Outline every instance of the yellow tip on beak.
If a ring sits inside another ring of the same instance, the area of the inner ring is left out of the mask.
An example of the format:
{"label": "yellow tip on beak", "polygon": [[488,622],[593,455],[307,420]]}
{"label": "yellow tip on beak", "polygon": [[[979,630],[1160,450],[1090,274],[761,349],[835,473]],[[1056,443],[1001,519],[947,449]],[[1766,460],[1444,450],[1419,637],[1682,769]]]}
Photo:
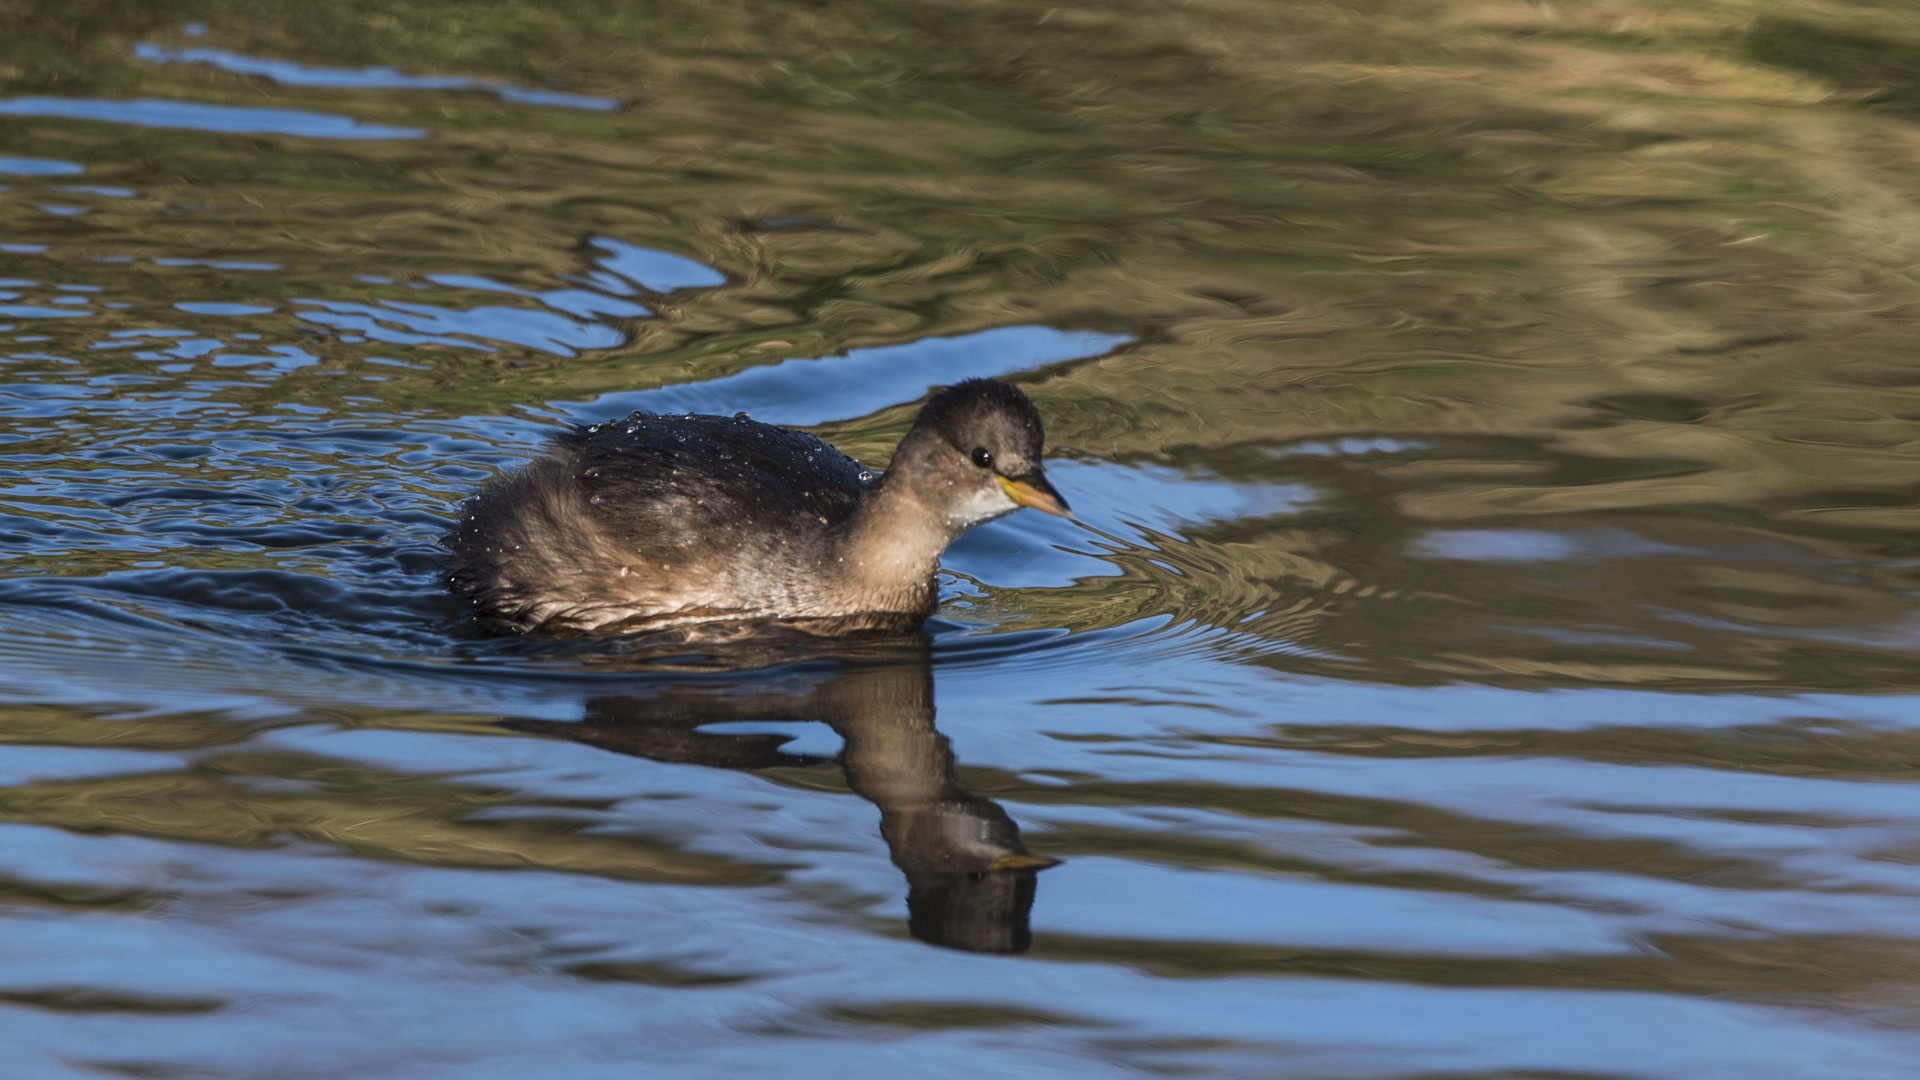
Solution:
{"label": "yellow tip on beak", "polygon": [[990,872],[997,872],[1028,869],[1039,870],[1058,865],[1060,860],[1024,853],[1014,853],[997,858],[988,868]]}
{"label": "yellow tip on beak", "polygon": [[1016,504],[1066,518],[1072,518],[1071,509],[1040,473],[1036,472],[1029,477],[1020,479],[997,476],[995,478],[1004,491]]}

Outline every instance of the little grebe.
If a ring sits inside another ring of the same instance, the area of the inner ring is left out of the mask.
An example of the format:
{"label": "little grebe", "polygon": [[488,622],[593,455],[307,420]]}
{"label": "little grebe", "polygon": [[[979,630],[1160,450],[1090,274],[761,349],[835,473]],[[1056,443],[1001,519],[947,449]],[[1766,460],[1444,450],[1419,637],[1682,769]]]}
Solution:
{"label": "little grebe", "polygon": [[471,501],[442,542],[453,556],[448,582],[473,602],[477,617],[521,631],[578,632],[639,629],[705,622],[772,619],[820,621],[831,627],[917,624],[935,609],[937,560],[948,544],[968,528],[1026,506],[1066,517],[1069,507],[1042,475],[1043,429],[1039,414],[1021,391],[997,380],[968,379],[931,397],[904,438],[884,475],[876,476],[812,435],[735,416],[645,414],[558,432],[550,455],[493,483]]}

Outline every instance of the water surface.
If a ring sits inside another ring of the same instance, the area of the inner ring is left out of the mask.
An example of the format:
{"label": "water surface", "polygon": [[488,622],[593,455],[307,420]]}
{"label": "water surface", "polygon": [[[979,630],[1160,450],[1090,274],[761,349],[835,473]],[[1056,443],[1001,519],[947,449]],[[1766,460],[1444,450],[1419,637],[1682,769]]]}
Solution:
{"label": "water surface", "polygon": [[[1907,1078],[1920,1048],[1920,610],[1915,510],[1920,139],[1903,9],[1786,4],[1756,23],[1743,5],[842,3],[253,5],[172,1],[20,7],[0,40],[0,1033],[13,1077],[1240,1076],[1462,1078]],[[535,455],[552,425],[649,409],[732,411],[810,429],[878,468],[931,387],[982,374],[1012,379],[1038,403],[1075,522],[1022,513],[969,533],[944,561],[941,611],[920,637],[840,643],[527,642],[484,637],[439,587],[436,537],[478,483]]]}

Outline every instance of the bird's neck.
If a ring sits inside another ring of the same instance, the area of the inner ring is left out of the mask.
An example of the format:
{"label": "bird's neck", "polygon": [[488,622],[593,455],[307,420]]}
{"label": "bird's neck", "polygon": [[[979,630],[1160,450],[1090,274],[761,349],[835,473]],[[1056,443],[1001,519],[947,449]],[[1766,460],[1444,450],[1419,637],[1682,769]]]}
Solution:
{"label": "bird's neck", "polygon": [[861,501],[839,539],[837,552],[848,598],[856,610],[931,613],[936,601],[935,577],[941,554],[953,538],[944,514],[917,493],[912,467],[896,455],[895,465]]}

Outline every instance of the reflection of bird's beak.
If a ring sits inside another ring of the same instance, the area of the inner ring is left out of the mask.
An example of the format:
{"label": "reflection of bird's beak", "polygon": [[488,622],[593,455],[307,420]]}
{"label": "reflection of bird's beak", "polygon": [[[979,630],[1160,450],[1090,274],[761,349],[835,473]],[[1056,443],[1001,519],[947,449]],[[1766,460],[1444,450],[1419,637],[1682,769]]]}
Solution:
{"label": "reflection of bird's beak", "polygon": [[1018,479],[1001,476],[994,477],[1002,488],[1015,503],[1061,517],[1071,518],[1071,511],[1067,503],[1051,485],[1038,469]]}
{"label": "reflection of bird's beak", "polygon": [[995,860],[987,869],[991,872],[1028,869],[1037,870],[1045,869],[1059,864],[1060,860],[1024,853],[1011,853]]}

